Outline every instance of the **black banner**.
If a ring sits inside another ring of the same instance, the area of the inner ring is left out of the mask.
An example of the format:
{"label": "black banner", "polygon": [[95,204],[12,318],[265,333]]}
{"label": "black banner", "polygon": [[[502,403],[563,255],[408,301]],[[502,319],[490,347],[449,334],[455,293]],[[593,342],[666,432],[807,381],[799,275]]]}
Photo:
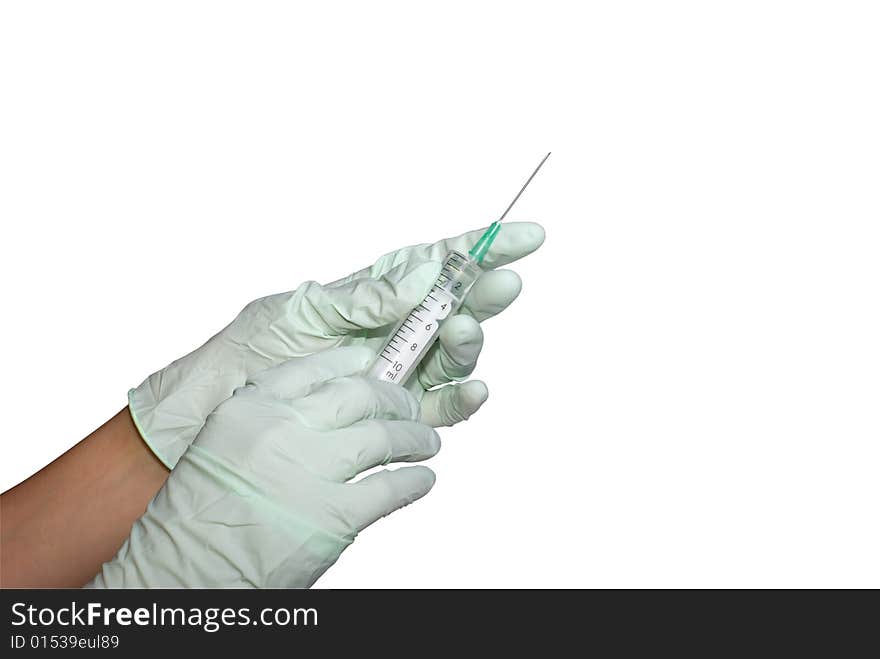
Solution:
{"label": "black banner", "polygon": [[358,651],[362,644],[404,640],[447,650],[468,651],[477,643],[484,647],[540,648],[546,654],[601,646],[627,652],[651,647],[682,650],[686,648],[782,651],[807,643],[811,650],[837,654],[859,647],[877,619],[876,593],[868,591],[451,591],[350,591],[138,590],[96,591],[70,590],[1,590],[4,657],[37,652],[80,650],[128,654],[179,649],[242,651],[275,647],[292,652],[313,648],[328,652]]}

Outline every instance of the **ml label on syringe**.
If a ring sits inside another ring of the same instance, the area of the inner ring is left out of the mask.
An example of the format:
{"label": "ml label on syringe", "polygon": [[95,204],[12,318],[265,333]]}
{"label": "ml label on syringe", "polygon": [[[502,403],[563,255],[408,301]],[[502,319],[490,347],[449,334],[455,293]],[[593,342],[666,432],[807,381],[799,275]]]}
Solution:
{"label": "ml label on syringe", "polygon": [[492,223],[466,255],[452,250],[447,256],[437,281],[424,299],[395,330],[368,373],[378,379],[403,385],[417,369],[420,362],[437,338],[443,321],[458,309],[467,294],[482,272],[480,265],[501,228],[501,223],[550,155],[549,152],[540,162],[499,219]]}
{"label": "ml label on syringe", "polygon": [[453,250],[448,255],[436,282],[421,303],[415,307],[394,332],[370,371],[370,375],[381,380],[404,384],[416,369],[422,358],[436,340],[443,321],[456,310],[482,271],[475,259]]}

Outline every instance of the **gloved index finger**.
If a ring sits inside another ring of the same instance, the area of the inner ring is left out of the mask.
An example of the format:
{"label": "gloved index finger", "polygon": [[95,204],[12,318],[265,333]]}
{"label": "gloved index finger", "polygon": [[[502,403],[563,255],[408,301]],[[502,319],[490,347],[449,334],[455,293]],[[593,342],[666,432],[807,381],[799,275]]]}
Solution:
{"label": "gloved index finger", "polygon": [[[412,259],[428,261],[442,261],[452,249],[465,254],[473,247],[488,227],[485,227],[432,243],[406,247],[387,254],[379,258],[374,265],[363,269],[331,284],[333,286],[366,276],[380,276],[402,263]],[[535,222],[511,222],[503,224],[482,264],[483,269],[490,269],[503,266],[524,257],[538,249],[544,241],[545,235],[543,227]]]}
{"label": "gloved index finger", "polygon": [[[485,269],[490,269],[506,265],[528,255],[540,247],[545,237],[544,229],[539,224],[531,222],[502,223],[501,228],[481,265]],[[438,259],[443,259],[448,252],[455,250],[466,254],[477,242],[488,227],[467,232],[458,236],[442,240],[427,247],[429,253],[436,254]]]}

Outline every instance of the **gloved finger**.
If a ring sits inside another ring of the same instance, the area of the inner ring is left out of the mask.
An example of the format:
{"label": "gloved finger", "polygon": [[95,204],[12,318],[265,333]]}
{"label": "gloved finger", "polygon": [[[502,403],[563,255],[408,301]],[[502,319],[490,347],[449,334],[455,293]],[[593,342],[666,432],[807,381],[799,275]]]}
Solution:
{"label": "gloved finger", "polygon": [[[487,227],[429,244],[423,244],[402,248],[384,255],[378,259],[374,265],[363,269],[331,284],[333,286],[366,276],[379,276],[406,261],[414,259],[420,261],[442,261],[452,249],[466,254],[476,243]],[[505,265],[524,257],[539,248],[545,239],[544,228],[533,222],[511,222],[504,223],[481,266],[487,270]]]}
{"label": "gloved finger", "polygon": [[294,402],[293,406],[303,419],[308,419],[308,425],[314,429],[325,430],[343,428],[367,419],[409,420],[413,421],[419,419],[420,407],[418,402],[409,391],[399,385],[363,376],[352,376],[331,380],[313,390],[311,394]]}
{"label": "gloved finger", "polygon": [[421,401],[421,422],[435,427],[450,426],[467,419],[479,409],[488,398],[488,389],[483,381],[474,380],[463,383],[449,385],[425,393]]}
{"label": "gloved finger", "polygon": [[348,503],[356,528],[361,531],[374,522],[422,497],[429,492],[437,478],[432,470],[424,466],[413,466],[392,470],[384,470],[369,476],[355,483],[346,486]]}
{"label": "gloved finger", "polygon": [[329,380],[360,373],[376,358],[374,352],[365,346],[347,346],[332,349],[304,357],[291,359],[280,364],[257,373],[248,379],[248,383],[270,391],[281,398],[293,399],[307,395],[314,387]]}
{"label": "gloved finger", "polygon": [[336,286],[322,286],[314,282],[299,288],[294,295],[293,302],[301,316],[314,319],[310,326],[324,338],[334,338],[362,330],[382,327],[397,322],[405,317],[425,296],[435,282],[442,266],[440,261],[410,259],[374,277],[368,274]]}
{"label": "gloved finger", "polygon": [[[545,232],[541,225],[531,222],[512,222],[503,225],[481,265],[485,269],[491,269],[505,265],[524,257],[539,248],[545,239]],[[466,254],[476,243],[489,226],[441,241],[429,247],[426,254],[436,254],[441,261],[449,251],[455,250]],[[417,250],[408,257],[424,258],[425,250]]]}
{"label": "gloved finger", "polygon": [[427,389],[453,381],[466,378],[474,369],[483,344],[483,332],[478,322],[472,317],[465,315],[457,315],[448,319],[442,326],[438,334],[438,340],[428,352],[418,369],[417,378],[423,388]]}
{"label": "gloved finger", "polygon": [[520,294],[522,287],[522,282],[518,274],[510,270],[495,270],[486,272],[481,275],[468,293],[459,312],[470,315],[480,322],[498,314],[509,306]]}
{"label": "gloved finger", "polygon": [[334,475],[341,481],[347,480],[368,469],[393,462],[417,462],[431,458],[439,451],[441,443],[439,435],[432,427],[413,421],[394,421],[373,419],[358,422],[333,434],[333,453],[341,458],[337,460],[341,467],[340,472]]}

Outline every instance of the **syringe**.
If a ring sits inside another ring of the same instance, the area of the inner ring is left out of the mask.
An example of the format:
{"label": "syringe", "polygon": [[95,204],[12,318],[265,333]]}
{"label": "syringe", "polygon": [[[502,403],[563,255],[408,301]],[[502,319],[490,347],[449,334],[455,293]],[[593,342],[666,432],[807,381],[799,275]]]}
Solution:
{"label": "syringe", "polygon": [[493,222],[467,254],[452,250],[447,256],[437,280],[427,295],[396,328],[368,373],[378,379],[403,385],[416,370],[421,361],[436,340],[443,322],[456,311],[482,272],[480,265],[501,228],[501,223],[550,155],[549,152],[535,169],[499,219]]}

